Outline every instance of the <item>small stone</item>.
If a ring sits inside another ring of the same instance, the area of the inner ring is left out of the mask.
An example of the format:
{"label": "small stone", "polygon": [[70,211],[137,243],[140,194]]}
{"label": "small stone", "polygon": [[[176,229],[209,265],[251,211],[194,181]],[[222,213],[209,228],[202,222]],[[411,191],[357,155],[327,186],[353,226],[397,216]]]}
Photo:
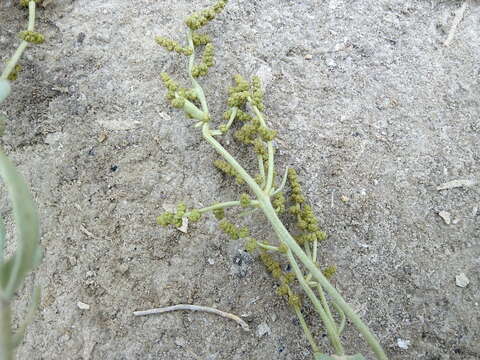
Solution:
{"label": "small stone", "polygon": [[174,341],[177,346],[181,347],[185,347],[186,343],[186,340],[185,339],[181,337],[179,337],[175,338],[175,341]]}
{"label": "small stone", "polygon": [[410,340],[406,340],[398,338],[397,341],[397,343],[398,347],[405,350],[408,349],[408,348],[410,344]]}
{"label": "small stone", "polygon": [[459,180],[455,180],[444,183],[438,186],[437,189],[438,191],[461,187],[470,187],[476,185],[478,181],[475,179],[461,179]]}
{"label": "small stone", "polygon": [[470,281],[465,274],[466,273],[460,273],[460,274],[456,276],[455,281],[456,279],[456,285],[459,287],[464,288],[469,285]]}
{"label": "small stone", "polygon": [[445,224],[449,225],[451,222],[451,217],[449,212],[445,211],[441,211],[437,214],[444,220]]}
{"label": "small stone", "polygon": [[188,231],[188,219],[187,217],[183,217],[182,220],[182,225],[176,229],[184,233],[187,233]]}
{"label": "small stone", "polygon": [[256,333],[257,337],[262,337],[266,335],[270,335],[271,334],[271,330],[269,326],[264,322],[260,324],[259,324],[257,328]]}
{"label": "small stone", "polygon": [[98,140],[101,144],[102,143],[107,139],[107,134],[105,133],[103,133],[99,135]]}
{"label": "small stone", "polygon": [[313,59],[313,55],[311,54],[306,54],[304,58],[307,60],[309,60]]}
{"label": "small stone", "polygon": [[333,59],[327,59],[325,62],[328,67],[336,67],[337,64],[336,63]]}
{"label": "small stone", "polygon": [[214,265],[215,263],[215,262],[212,258],[208,258],[207,261],[210,265]]}
{"label": "small stone", "polygon": [[90,309],[90,305],[87,304],[79,301],[77,303],[77,307],[82,310],[88,310]]}

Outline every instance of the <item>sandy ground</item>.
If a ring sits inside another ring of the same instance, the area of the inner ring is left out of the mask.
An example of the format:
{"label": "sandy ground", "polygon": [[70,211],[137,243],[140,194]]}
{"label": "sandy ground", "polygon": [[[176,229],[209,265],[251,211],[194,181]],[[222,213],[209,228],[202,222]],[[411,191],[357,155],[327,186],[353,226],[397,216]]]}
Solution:
{"label": "sandy ground", "polygon": [[[22,315],[33,280],[42,287],[43,295],[40,310],[17,354],[20,359],[312,359],[310,350],[292,311],[274,292],[276,285],[257,260],[243,253],[243,242],[229,242],[217,229],[212,216],[190,228],[187,234],[157,226],[154,221],[165,205],[183,201],[194,207],[236,198],[240,188],[212,167],[216,155],[189,121],[165,102],[159,72],[166,71],[181,80],[184,76],[184,60],[164,51],[152,40],[156,34],[183,40],[183,19],[193,10],[212,4],[206,0],[56,0],[38,12],[39,28],[47,38],[46,44],[29,49],[22,61],[24,69],[11,97],[0,109],[9,119],[2,145],[29,181],[40,211],[45,260],[20,295],[17,308]],[[471,0],[448,48],[443,45],[461,1],[232,0],[223,15],[205,29],[215,37],[217,66],[203,81],[213,113],[219,117],[225,108],[226,93],[232,74],[259,75],[265,82],[268,123],[279,132],[277,159],[279,170],[288,165],[297,168],[309,198],[330,237],[320,249],[322,264],[338,266],[334,283],[379,337],[391,359],[480,359],[480,134],[480,2]],[[136,319],[131,311],[177,303],[203,304],[246,316],[253,331],[245,334],[233,321],[202,313],[175,313]],[[15,34],[25,26],[25,12],[6,0],[0,3],[0,59],[5,62],[18,42]],[[343,337],[351,352],[365,350],[365,343],[350,329]],[[272,238],[267,222],[256,214],[257,229],[263,237]],[[470,180],[469,186],[437,190],[438,186],[453,180]],[[469,280],[467,287],[456,286],[456,276],[463,273]],[[243,159],[234,140],[228,146]],[[326,337],[321,328],[315,328],[317,338]],[[9,219],[7,205],[2,205],[1,213]],[[89,305],[88,311],[77,307],[79,301]]]}

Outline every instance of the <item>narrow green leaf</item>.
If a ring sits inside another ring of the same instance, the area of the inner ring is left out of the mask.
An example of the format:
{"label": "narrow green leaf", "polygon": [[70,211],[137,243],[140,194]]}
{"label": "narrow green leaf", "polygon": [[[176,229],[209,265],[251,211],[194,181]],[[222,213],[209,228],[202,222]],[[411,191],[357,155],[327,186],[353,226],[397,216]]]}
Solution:
{"label": "narrow green leaf", "polygon": [[8,80],[0,79],[0,102],[1,104],[10,93],[11,89],[10,84]]}
{"label": "narrow green leaf", "polygon": [[39,223],[36,209],[27,185],[12,163],[1,150],[0,153],[0,174],[8,191],[13,210],[13,216],[16,224],[17,240],[17,246],[15,254],[5,262],[0,264],[0,287],[2,291],[2,297],[11,298],[22,282],[27,273],[37,266],[41,257],[41,250],[39,246]]}

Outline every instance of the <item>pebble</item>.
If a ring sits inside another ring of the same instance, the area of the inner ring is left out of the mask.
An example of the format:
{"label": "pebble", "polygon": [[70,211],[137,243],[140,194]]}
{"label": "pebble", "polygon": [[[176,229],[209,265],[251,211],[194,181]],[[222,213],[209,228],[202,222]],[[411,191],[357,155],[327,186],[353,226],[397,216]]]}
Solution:
{"label": "pebble", "polygon": [[445,211],[441,211],[437,214],[444,220],[445,224],[449,225],[451,222],[451,216],[449,212]]}
{"label": "pebble", "polygon": [[260,324],[259,324],[257,328],[256,333],[257,337],[262,337],[266,335],[270,335],[271,334],[271,330],[269,326],[264,322]]}
{"label": "pebble", "polygon": [[406,340],[399,338],[398,337],[397,342],[398,347],[405,350],[408,349],[409,345],[410,345],[410,341],[408,340]]}
{"label": "pebble", "polygon": [[464,274],[466,273],[460,273],[460,274],[456,276],[455,281],[456,279],[456,285],[459,287],[464,288],[469,285],[470,281],[466,275]]}
{"label": "pebble", "polygon": [[186,343],[186,340],[185,339],[181,337],[177,337],[174,342],[176,343],[174,344],[180,347],[185,347]]}
{"label": "pebble", "polygon": [[90,309],[90,305],[87,304],[80,301],[77,302],[77,307],[82,310],[88,310]]}

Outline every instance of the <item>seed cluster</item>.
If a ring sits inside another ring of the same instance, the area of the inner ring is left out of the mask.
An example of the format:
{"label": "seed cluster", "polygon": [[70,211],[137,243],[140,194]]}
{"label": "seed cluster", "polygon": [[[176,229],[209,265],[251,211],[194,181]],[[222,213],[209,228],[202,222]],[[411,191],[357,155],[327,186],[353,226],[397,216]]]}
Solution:
{"label": "seed cluster", "polygon": [[291,194],[290,198],[294,204],[289,208],[289,212],[297,218],[297,227],[303,232],[294,238],[300,246],[308,242],[321,241],[325,240],[327,236],[325,232],[321,230],[318,224],[318,220],[315,216],[311,207],[311,206],[304,204],[305,200],[298,180],[298,176],[295,170],[291,168],[288,171],[288,179],[291,186]]}
{"label": "seed cluster", "polygon": [[249,229],[246,227],[238,227],[232,223],[225,219],[224,219],[219,222],[219,226],[222,231],[229,235],[232,240],[237,240],[241,238],[245,238],[249,236]]}
{"label": "seed cluster", "polygon": [[216,4],[209,8],[193,14],[186,19],[186,25],[192,30],[197,30],[201,27],[205,25],[216,17],[216,15],[220,13],[228,2],[228,0],[219,0]]}
{"label": "seed cluster", "polygon": [[156,42],[167,50],[171,52],[176,52],[176,53],[184,55],[189,56],[193,54],[193,49],[189,47],[182,47],[179,43],[175,41],[161,36],[158,36],[154,38]]}
{"label": "seed cluster", "polygon": [[45,40],[44,36],[38,32],[26,30],[27,31],[22,31],[19,33],[19,37],[23,40],[34,44],[40,44],[44,42]]}
{"label": "seed cluster", "polygon": [[244,181],[233,167],[225,161],[223,160],[215,160],[213,165],[227,175],[232,176],[236,178],[238,184],[242,184],[245,182]]}

